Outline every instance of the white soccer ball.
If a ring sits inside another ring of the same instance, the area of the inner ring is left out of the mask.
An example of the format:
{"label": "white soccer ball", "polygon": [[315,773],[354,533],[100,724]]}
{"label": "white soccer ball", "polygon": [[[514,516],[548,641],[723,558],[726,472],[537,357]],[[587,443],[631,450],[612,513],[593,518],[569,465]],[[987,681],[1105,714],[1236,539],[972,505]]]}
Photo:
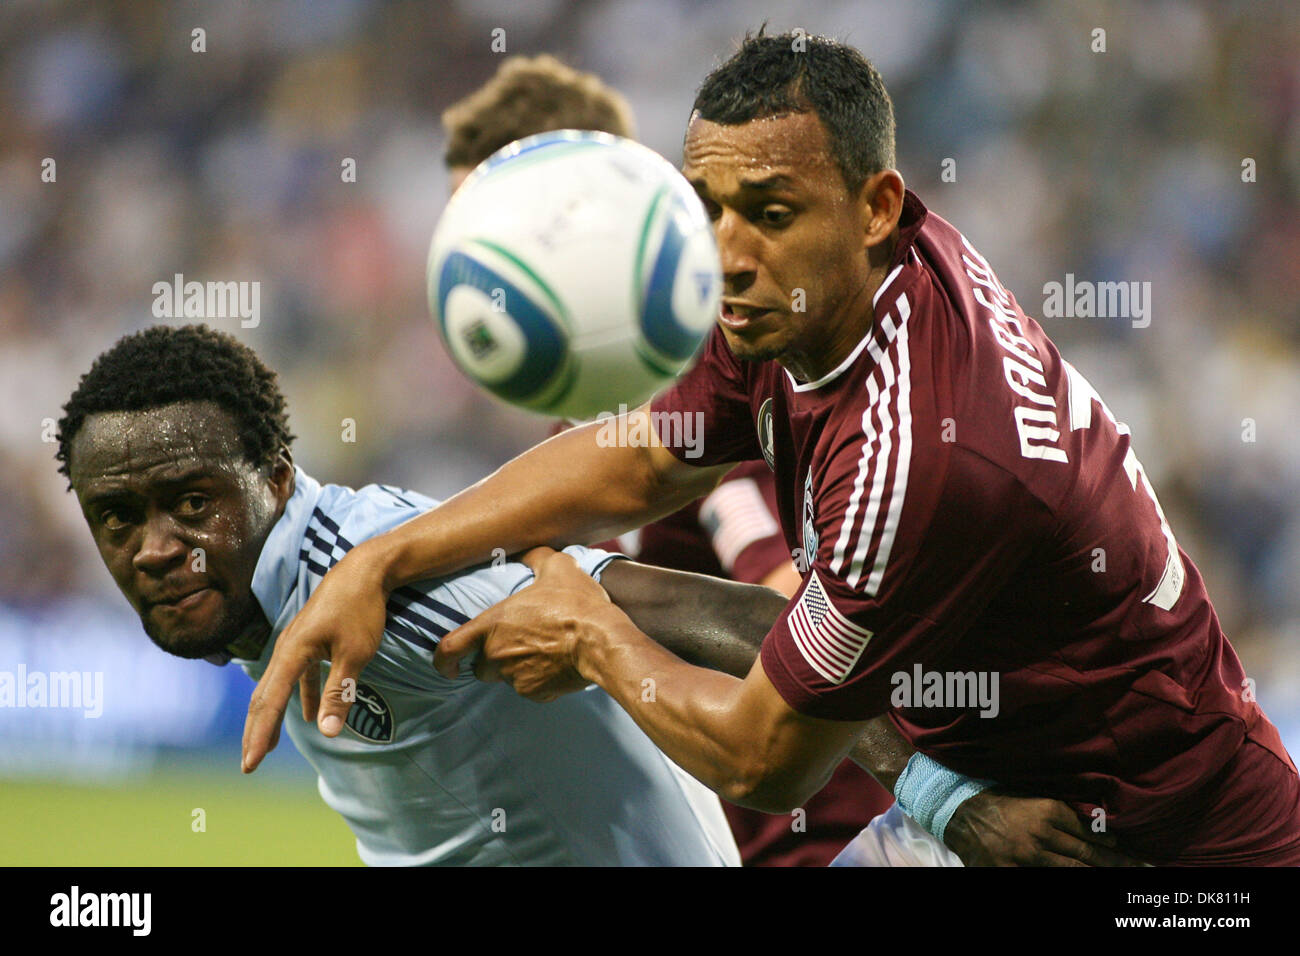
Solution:
{"label": "white soccer ball", "polygon": [[721,286],[720,264],[711,224],[695,192],[671,164],[641,144],[605,133],[567,130],[538,134],[510,144],[476,168],[452,197],[435,231],[427,263],[427,289],[431,312],[456,364],[484,389],[513,404],[552,416],[583,419],[641,404],[677,377],[693,357],[718,315]]}

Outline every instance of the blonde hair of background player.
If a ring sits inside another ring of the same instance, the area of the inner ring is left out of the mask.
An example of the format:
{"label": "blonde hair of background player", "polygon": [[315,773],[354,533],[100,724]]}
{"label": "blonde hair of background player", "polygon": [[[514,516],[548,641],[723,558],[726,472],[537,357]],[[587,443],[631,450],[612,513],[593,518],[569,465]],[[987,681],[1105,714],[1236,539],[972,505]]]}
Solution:
{"label": "blonde hair of background player", "polygon": [[626,98],[594,75],[576,70],[547,53],[532,57],[516,56],[506,59],[487,83],[445,110],[441,119],[449,137],[444,158],[451,177],[451,190],[455,189],[476,165],[510,142],[536,133],[567,128],[602,131],[629,138],[636,138],[634,118]]}

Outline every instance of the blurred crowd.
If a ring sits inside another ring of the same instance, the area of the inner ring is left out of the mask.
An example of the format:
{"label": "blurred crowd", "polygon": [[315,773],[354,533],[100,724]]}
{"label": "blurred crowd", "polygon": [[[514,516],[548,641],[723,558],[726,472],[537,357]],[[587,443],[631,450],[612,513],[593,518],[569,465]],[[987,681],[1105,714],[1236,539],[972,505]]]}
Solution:
{"label": "blurred crowd", "polygon": [[900,171],[933,211],[958,225],[1031,315],[1043,314],[1044,284],[1067,280],[1151,282],[1151,325],[1121,319],[1041,318],[1049,334],[1134,431],[1135,444],[1182,545],[1202,570],[1224,625],[1295,753],[1300,733],[1300,428],[1300,18],[1291,2],[962,3],[805,0],[798,5],[732,0],[552,0],[180,2],[5,0],[0,15],[0,457],[0,614],[14,626],[100,596],[121,603],[54,466],[51,422],[94,356],[124,334],[154,323],[152,285],[174,279],[260,282],[260,324],[211,320],[251,344],[282,377],[300,464],[322,480],[356,485],[378,480],[445,497],[545,435],[547,423],[486,399],[451,367],[428,320],[423,275],[428,241],[447,194],[440,111],[488,78],[506,54],[548,52],[605,78],[632,102],[642,140],[676,162],[695,86],[748,28],[803,28],[854,43],[879,67],[896,103]]}

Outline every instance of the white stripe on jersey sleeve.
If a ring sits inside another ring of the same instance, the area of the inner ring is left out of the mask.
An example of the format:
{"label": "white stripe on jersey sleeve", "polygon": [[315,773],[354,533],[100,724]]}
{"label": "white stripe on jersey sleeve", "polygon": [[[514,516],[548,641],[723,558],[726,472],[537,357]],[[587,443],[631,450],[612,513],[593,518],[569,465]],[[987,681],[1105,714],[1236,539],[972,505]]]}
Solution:
{"label": "white stripe on jersey sleeve", "polygon": [[[906,327],[911,307],[904,294],[896,303],[899,320],[887,313],[880,324],[885,334],[885,346],[881,346],[873,339],[867,347],[877,366],[867,378],[868,403],[862,417],[862,427],[865,435],[855,483],[834,548],[830,569],[843,577],[849,586],[858,588],[872,553],[871,544],[877,526],[885,516],[881,539],[863,591],[870,596],[878,592],[896,533],[904,497],[911,450],[910,361]],[[888,479],[890,459],[895,447],[895,433],[898,451],[894,478]],[[873,479],[864,509],[862,500],[868,475]],[[857,544],[850,561],[847,552],[856,530]],[[897,374],[891,354],[891,345],[897,341]],[[879,432],[873,423],[873,410],[880,423]]]}
{"label": "white stripe on jersey sleeve", "polygon": [[[863,565],[883,504],[887,502],[892,485],[886,483],[889,462],[893,448],[893,435],[894,421],[890,408],[896,381],[891,356],[876,347],[875,351],[883,385],[879,391],[879,401],[875,405],[880,428],[872,463],[866,463],[873,473],[872,484],[858,534],[857,547],[845,574],[845,580],[852,587],[856,587],[861,576]],[[869,398],[876,398],[875,380],[869,380]],[[890,319],[886,316],[885,323],[888,330]],[[864,460],[869,453],[864,445]],[[870,406],[865,414],[870,415]]]}
{"label": "white stripe on jersey sleeve", "polygon": [[910,401],[910,358],[907,320],[910,314],[910,307],[904,295],[898,302],[900,321],[897,334],[898,370],[898,452],[894,478],[891,487],[888,516],[882,534],[873,569],[863,592],[872,597],[878,593],[889,558],[901,518],[901,513],[906,494],[912,444],[912,419]]}
{"label": "white stripe on jersey sleeve", "polygon": [[873,461],[871,450],[878,438],[872,419],[872,409],[880,399],[887,399],[888,391],[882,397],[873,377],[868,377],[866,385],[868,392],[868,406],[864,411],[862,417],[862,427],[867,436],[862,448],[858,471],[848,507],[841,523],[840,532],[837,538],[830,567],[833,572],[843,575],[846,550],[852,534],[866,479]]}

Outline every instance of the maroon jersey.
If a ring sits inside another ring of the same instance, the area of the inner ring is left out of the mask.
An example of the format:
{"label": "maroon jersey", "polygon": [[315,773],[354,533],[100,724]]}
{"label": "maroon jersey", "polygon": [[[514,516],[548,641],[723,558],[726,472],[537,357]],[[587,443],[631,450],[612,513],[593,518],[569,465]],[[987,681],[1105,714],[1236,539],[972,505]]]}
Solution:
{"label": "maroon jersey", "polygon": [[[633,557],[647,564],[717,576],[757,584],[791,557],[778,523],[776,487],[771,472],[762,461],[739,465],[708,496],[640,530]],[[843,761],[825,786],[801,806],[802,816],[763,813],[722,801],[745,866],[825,866],[878,814],[887,810],[895,798],[852,761]]]}
{"label": "maroon jersey", "polygon": [[[763,645],[765,673],[793,709],[820,718],[863,720],[887,711],[916,747],[957,771],[1068,802],[1125,837],[1128,848],[1151,859],[1192,863],[1300,859],[1300,781],[1275,729],[1261,711],[1190,559],[1180,550],[1122,424],[1002,285],[977,250],[908,191],[894,263],[875,297],[872,330],[841,365],[816,382],[798,383],[780,364],[739,362],[717,328],[695,368],[655,402],[655,412],[705,412],[702,465],[766,457],[775,472],[784,536],[807,564],[803,586]],[[1212,828],[1202,819],[1208,806],[1222,810]]]}

